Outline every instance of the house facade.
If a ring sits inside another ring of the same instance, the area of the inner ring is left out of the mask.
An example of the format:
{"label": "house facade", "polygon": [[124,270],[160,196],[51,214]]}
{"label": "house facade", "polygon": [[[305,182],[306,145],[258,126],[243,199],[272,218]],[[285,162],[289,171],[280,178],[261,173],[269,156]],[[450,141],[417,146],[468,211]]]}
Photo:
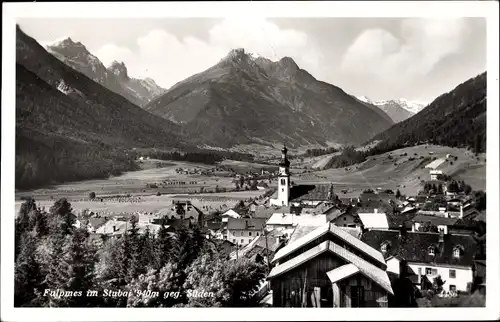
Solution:
{"label": "house facade", "polygon": [[437,233],[386,230],[382,231],[373,230],[363,233],[361,240],[382,253],[387,260],[387,270],[400,275],[400,263],[403,259],[417,276],[416,282],[419,286],[424,278],[431,282],[439,275],[444,282],[443,288],[447,291],[467,291],[469,284],[473,282],[474,272],[474,260],[479,248],[471,235],[457,235]]}
{"label": "house facade", "polygon": [[227,224],[225,234],[225,239],[235,244],[240,246],[247,245],[256,237],[262,235],[265,225],[266,220],[262,218],[229,218]]}
{"label": "house facade", "polygon": [[386,265],[382,254],[331,223],[327,223],[312,230],[308,229],[302,230],[305,235],[291,239],[288,244],[277,252],[272,261],[275,265],[268,277],[271,285],[274,307],[388,307],[388,295],[393,293],[389,278],[386,272]]}

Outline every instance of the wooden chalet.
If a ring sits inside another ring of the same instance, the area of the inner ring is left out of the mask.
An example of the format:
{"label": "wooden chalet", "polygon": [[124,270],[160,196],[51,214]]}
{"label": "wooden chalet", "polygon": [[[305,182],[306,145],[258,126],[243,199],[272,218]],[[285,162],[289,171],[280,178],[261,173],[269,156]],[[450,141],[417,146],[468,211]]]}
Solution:
{"label": "wooden chalet", "polygon": [[288,244],[277,252],[272,261],[275,265],[268,277],[272,290],[274,307],[388,307],[388,296],[393,293],[390,281],[386,271],[387,267],[382,253],[369,246],[347,232],[332,223],[327,223],[314,229],[297,230],[305,233],[301,236],[292,236]]}

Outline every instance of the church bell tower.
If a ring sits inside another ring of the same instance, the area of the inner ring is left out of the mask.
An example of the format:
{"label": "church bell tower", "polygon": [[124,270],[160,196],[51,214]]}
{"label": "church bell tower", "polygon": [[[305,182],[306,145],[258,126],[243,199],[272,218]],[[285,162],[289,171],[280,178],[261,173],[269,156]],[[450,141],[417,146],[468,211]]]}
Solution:
{"label": "church bell tower", "polygon": [[287,157],[288,150],[284,144],[282,151],[282,155],[281,160],[279,164],[278,185],[278,193],[277,204],[284,206],[289,206],[290,190],[290,173],[289,166],[290,168],[290,163]]}

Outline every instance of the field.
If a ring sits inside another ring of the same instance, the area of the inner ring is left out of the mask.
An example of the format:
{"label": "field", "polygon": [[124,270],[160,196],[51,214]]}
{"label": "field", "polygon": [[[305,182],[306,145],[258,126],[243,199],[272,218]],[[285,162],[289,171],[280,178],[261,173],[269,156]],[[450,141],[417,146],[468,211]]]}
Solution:
{"label": "field", "polygon": [[446,158],[447,153],[457,157],[457,161],[449,160],[442,164],[438,169],[458,180],[463,180],[474,189],[486,190],[486,154],[478,155],[479,161],[469,150],[429,145],[421,145],[392,151],[381,155],[369,157],[367,161],[347,168],[313,171],[302,174],[292,179],[296,183],[334,183],[337,191],[347,189],[350,195],[355,195],[369,188],[374,190],[378,188],[400,190],[402,194],[415,195],[422,187],[421,180],[430,180],[429,169],[424,168],[427,164],[431,163],[433,158]]}
{"label": "field", "polygon": [[[172,200],[191,200],[195,206],[207,206],[217,210],[224,205],[231,207],[240,200],[258,197],[265,191],[250,191],[215,193],[200,193],[200,189],[213,190],[217,187],[222,188],[234,188],[233,178],[222,172],[216,172],[216,175],[208,175],[177,173],[176,169],[180,168],[192,172],[196,169],[203,170],[208,170],[215,167],[212,166],[182,162],[165,162],[157,160],[146,160],[141,163],[142,170],[126,173],[120,176],[112,177],[107,179],[82,181],[58,185],[52,187],[30,191],[16,192],[16,214],[22,202],[21,197],[33,197],[41,207],[50,207],[54,201],[60,198],[68,198],[76,212],[86,209],[94,211],[115,213],[140,211],[159,212],[171,206]],[[115,199],[111,200],[105,197],[130,195],[130,198]],[[88,197],[90,192],[96,192],[96,201],[90,201]],[[157,188],[150,186],[155,184]]]}
{"label": "field", "polygon": [[[53,187],[16,193],[16,210],[21,205],[21,197],[32,196],[42,206],[50,206],[56,199],[64,197],[71,202],[75,210],[87,209],[119,213],[141,211],[160,212],[164,209],[171,207],[172,200],[190,200],[198,207],[206,206],[212,209],[230,208],[239,201],[257,197],[263,194],[264,190],[235,192],[203,193],[200,188],[212,191],[216,188],[234,188],[233,180],[228,171],[217,171],[212,175],[192,174],[196,171],[214,169],[214,166],[180,162],[166,162],[155,160],[148,160],[141,164],[142,170],[103,180],[91,180],[58,185]],[[452,157],[437,168],[455,179],[463,180],[475,190],[486,190],[486,167],[485,154],[475,156],[467,150],[438,146],[422,145],[397,150],[380,155],[370,157],[365,162],[346,168],[317,171],[311,169],[305,170],[296,160],[292,161],[292,182],[299,184],[333,183],[336,191],[341,197],[357,197],[364,189],[399,189],[402,194],[415,195],[422,188],[421,181],[430,179],[429,170],[424,167],[435,159],[444,158],[449,154],[458,157],[456,161]],[[226,160],[219,165],[229,167],[237,172],[244,173],[250,171],[259,172],[272,166],[264,164]],[[123,201],[99,200],[102,197],[128,194],[133,198],[135,202]],[[88,194],[93,191],[97,196],[97,201],[89,201]],[[177,173],[179,168],[192,173]],[[272,180],[271,187],[276,185],[276,180]]]}

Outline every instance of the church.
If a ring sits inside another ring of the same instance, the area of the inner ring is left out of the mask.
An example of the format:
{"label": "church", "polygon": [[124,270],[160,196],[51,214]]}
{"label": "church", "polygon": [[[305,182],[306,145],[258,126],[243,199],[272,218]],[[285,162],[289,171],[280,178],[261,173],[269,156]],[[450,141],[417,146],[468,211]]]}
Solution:
{"label": "church", "polygon": [[292,185],[290,179],[291,175],[290,170],[290,162],[287,156],[288,150],[285,145],[281,150],[282,154],[279,165],[278,178],[278,187],[277,191],[270,200],[270,206],[281,207],[297,207],[302,206],[315,207],[322,203],[333,203],[337,198],[333,190],[333,184],[324,184]]}

